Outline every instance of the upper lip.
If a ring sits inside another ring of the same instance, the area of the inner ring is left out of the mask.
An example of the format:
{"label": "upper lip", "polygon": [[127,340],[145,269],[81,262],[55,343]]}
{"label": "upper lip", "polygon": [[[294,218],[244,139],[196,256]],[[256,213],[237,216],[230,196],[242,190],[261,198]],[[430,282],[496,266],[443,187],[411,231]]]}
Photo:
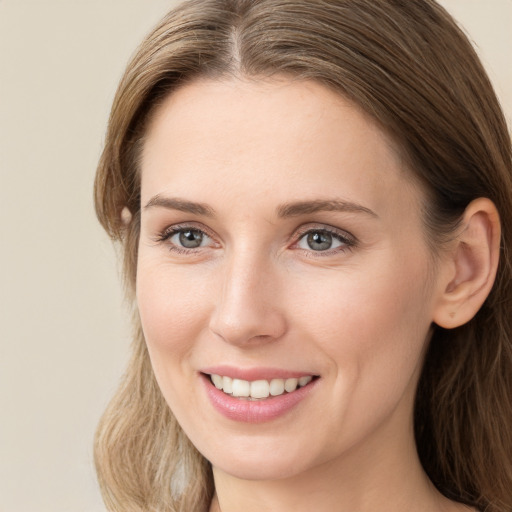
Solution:
{"label": "upper lip", "polygon": [[307,376],[315,376],[315,374],[307,371],[302,371],[265,367],[241,368],[227,365],[219,365],[217,366],[207,367],[200,369],[201,373],[212,375],[213,374],[249,381],[296,378]]}

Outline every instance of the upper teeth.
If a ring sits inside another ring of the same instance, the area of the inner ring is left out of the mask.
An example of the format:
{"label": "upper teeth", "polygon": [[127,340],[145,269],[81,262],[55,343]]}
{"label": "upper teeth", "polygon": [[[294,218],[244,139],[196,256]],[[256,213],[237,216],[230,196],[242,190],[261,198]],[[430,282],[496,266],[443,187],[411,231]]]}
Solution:
{"label": "upper teeth", "polygon": [[226,393],[236,397],[240,397],[258,399],[263,399],[272,396],[277,396],[282,395],[285,391],[289,393],[295,391],[298,386],[304,386],[312,380],[312,376],[305,376],[298,378],[263,380],[250,381],[212,374],[211,379],[216,388],[222,390]]}

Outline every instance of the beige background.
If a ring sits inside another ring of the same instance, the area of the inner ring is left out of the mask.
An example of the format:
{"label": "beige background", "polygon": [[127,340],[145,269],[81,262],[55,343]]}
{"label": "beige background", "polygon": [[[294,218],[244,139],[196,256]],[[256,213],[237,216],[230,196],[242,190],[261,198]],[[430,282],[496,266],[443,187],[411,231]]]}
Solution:
{"label": "beige background", "polygon": [[[0,0],[0,315],[0,512],[86,512],[103,511],[92,468],[91,440],[97,420],[115,386],[127,357],[129,338],[113,250],[97,224],[92,209],[92,183],[112,97],[126,61],[145,32],[175,2],[165,0]],[[512,117],[512,0],[443,0],[443,4],[460,20],[475,41],[495,83],[510,121]]]}

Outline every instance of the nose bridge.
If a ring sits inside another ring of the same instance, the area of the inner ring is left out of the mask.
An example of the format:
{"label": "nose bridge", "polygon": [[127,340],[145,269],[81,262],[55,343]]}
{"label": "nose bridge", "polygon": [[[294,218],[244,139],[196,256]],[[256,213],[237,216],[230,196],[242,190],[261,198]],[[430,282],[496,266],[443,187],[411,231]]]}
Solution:
{"label": "nose bridge", "polygon": [[211,319],[211,330],[227,342],[235,344],[240,344],[271,341],[281,336],[285,329],[285,321],[277,300],[278,292],[274,266],[270,258],[256,252],[249,247],[232,253],[225,261],[224,266],[222,270],[220,292],[216,306]]}

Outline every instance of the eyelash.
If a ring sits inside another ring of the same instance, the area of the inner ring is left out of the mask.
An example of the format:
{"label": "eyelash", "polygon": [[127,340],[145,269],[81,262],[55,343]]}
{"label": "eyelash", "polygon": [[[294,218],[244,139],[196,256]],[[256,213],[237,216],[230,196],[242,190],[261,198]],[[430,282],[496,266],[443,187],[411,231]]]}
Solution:
{"label": "eyelash", "polygon": [[[318,227],[310,227],[299,229],[295,236],[296,239],[292,246],[296,250],[300,250],[305,253],[309,257],[320,257],[333,255],[334,253],[351,251],[357,245],[357,241],[355,237],[347,232],[324,226]],[[170,251],[179,254],[189,254],[194,253],[203,248],[184,248],[168,242],[174,235],[188,231],[192,231],[200,233],[213,240],[213,236],[208,233],[204,228],[200,228],[193,225],[186,225],[176,225],[165,229],[154,239],[158,243],[163,243],[167,244]],[[312,249],[302,249],[297,247],[300,242],[308,235],[314,233],[328,234],[341,243],[342,246],[322,251],[315,251]]]}
{"label": "eyelash", "polygon": [[[304,252],[308,257],[317,258],[331,256],[335,254],[348,252],[354,249],[357,245],[357,241],[355,237],[347,232],[333,228],[323,225],[325,226],[317,226],[301,228],[295,235],[296,239],[292,246]],[[340,242],[342,245],[338,247],[325,250],[326,251],[315,251],[312,249],[302,249],[297,247],[300,242],[308,235],[313,233],[328,234],[334,239]]]}
{"label": "eyelash", "polygon": [[183,224],[185,225],[176,225],[165,229],[159,234],[155,240],[158,243],[167,244],[170,251],[179,254],[188,254],[196,252],[200,248],[190,249],[183,247],[178,246],[169,242],[171,238],[175,235],[180,233],[184,233],[188,231],[192,231],[196,232],[201,233],[209,238],[213,240],[213,236],[208,233],[207,231],[202,228],[197,227],[193,225]]}

